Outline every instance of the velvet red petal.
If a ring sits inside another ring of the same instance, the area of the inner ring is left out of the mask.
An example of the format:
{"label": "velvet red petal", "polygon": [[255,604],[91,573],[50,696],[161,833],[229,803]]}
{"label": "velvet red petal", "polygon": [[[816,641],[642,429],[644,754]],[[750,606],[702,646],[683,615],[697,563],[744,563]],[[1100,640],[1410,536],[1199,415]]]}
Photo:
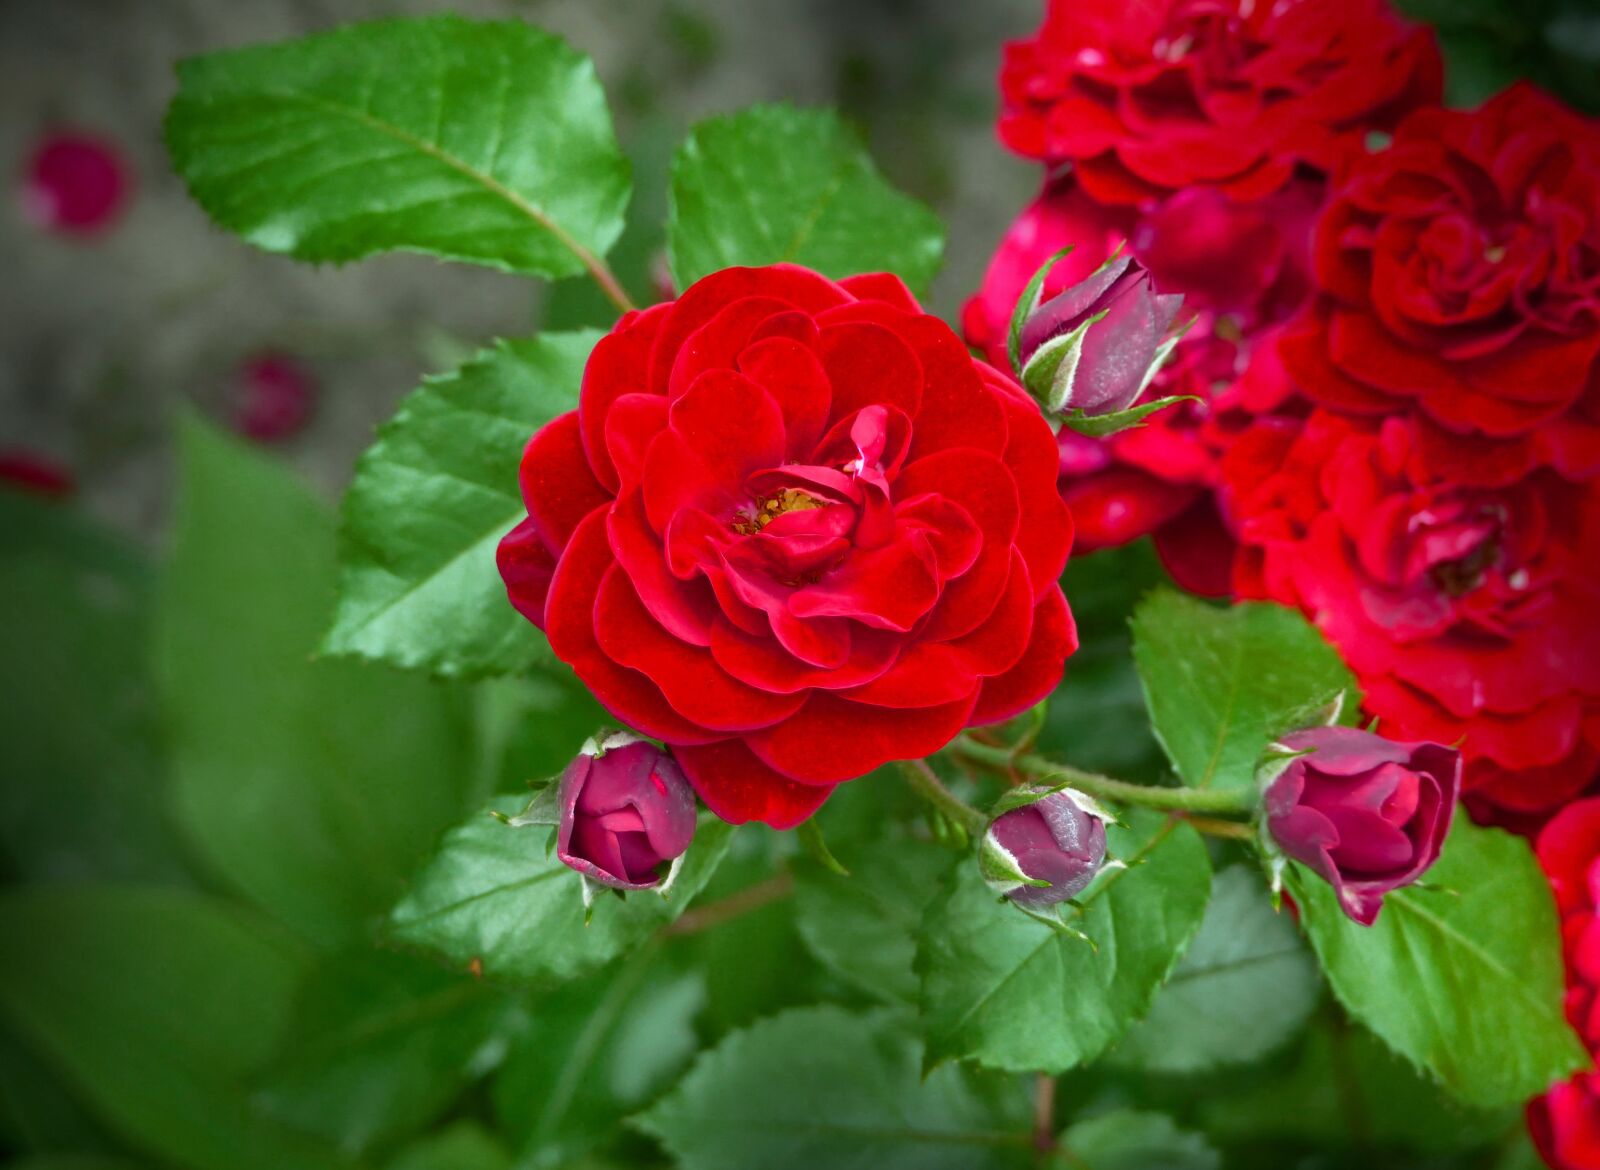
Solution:
{"label": "velvet red petal", "polygon": [[741,741],[735,739],[697,746],[674,746],[674,757],[705,804],[717,817],[734,824],[758,821],[779,830],[792,828],[810,817],[826,800],[835,786],[802,783],[781,774],[757,758]]}
{"label": "velvet red petal", "polygon": [[1066,660],[1078,647],[1076,627],[1064,594],[1057,587],[1046,594],[1036,607],[1030,644],[1022,659],[1007,672],[984,683],[971,717],[973,724],[995,723],[1013,717],[1037,704],[1061,682]]}
{"label": "velvet red petal", "polygon": [[840,782],[858,777],[892,760],[921,758],[943,748],[966,724],[973,705],[971,698],[939,706],[905,709],[860,705],[824,692],[813,692],[798,713],[782,723],[750,734],[746,740],[753,753],[783,774],[817,783]]}
{"label": "velvet red petal", "polygon": [[577,412],[569,412],[549,422],[533,435],[525,449],[520,467],[521,492],[529,514],[551,551],[558,552],[565,545],[580,522],[596,508],[609,502],[610,496],[601,486],[592,472],[582,443]]}
{"label": "velvet red petal", "polygon": [[496,549],[496,562],[512,606],[537,627],[544,629],[545,606],[556,565],[556,560],[531,520],[524,519],[502,538]]}
{"label": "velvet red petal", "polygon": [[624,316],[608,335],[597,342],[585,366],[579,403],[579,412],[584,446],[596,478],[605,486],[615,491],[619,481],[607,450],[605,435],[606,422],[612,404],[620,395],[645,390],[644,377],[658,332],[671,308],[671,304],[662,304]]}

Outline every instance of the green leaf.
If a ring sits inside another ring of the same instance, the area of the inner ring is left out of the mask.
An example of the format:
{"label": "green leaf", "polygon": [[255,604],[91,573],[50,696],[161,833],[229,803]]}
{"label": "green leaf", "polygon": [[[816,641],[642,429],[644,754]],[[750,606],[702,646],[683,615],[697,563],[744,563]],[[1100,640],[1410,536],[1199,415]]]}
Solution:
{"label": "green leaf", "polygon": [[542,635],[510,606],[494,560],[499,539],[526,515],[518,487],[518,465],[529,438],[542,424],[576,407],[583,367],[599,334],[587,331],[499,343],[451,374],[430,378],[407,398],[362,457],[342,507],[339,602],[322,650],[460,677],[520,672],[551,657]]}
{"label": "green leaf", "polygon": [[557,38],[521,22],[475,22],[443,15],[351,25],[295,41],[217,53],[179,64],[179,88],[164,125],[174,167],[215,222],[263,249],[310,261],[347,261],[394,249],[550,277],[576,275],[613,243],[622,228],[630,181],[592,63]]}
{"label": "green leaf", "polygon": [[918,982],[912,968],[918,923],[955,861],[953,853],[930,842],[910,837],[886,837],[862,843],[852,842],[841,850],[849,876],[838,875],[817,864],[795,865],[797,929],[809,950],[834,974],[868,994],[891,1003],[912,1003],[917,997]]}
{"label": "green leaf", "polygon": [[117,1145],[93,1117],[65,1079],[39,1056],[12,1029],[0,1026],[0,1149],[41,1154],[68,1151],[75,1153],[110,1153]]}
{"label": "green leaf", "polygon": [[1307,930],[1338,1000],[1397,1052],[1432,1072],[1461,1100],[1484,1107],[1520,1102],[1588,1063],[1586,1054],[1564,1018],[1561,944],[1552,896],[1526,841],[1497,830],[1477,827],[1460,814],[1438,862],[1427,874],[1430,890],[1408,887],[1388,893],[1376,924],[1364,928],[1341,913],[1331,886],[1296,864],[1290,880]]}
{"label": "green leaf", "polygon": [[701,971],[675,969],[661,961],[660,947],[647,943],[605,974],[573,982],[534,1003],[525,1026],[512,1037],[504,1064],[493,1083],[493,1100],[500,1127],[517,1145],[523,1166],[563,1168],[615,1137],[623,1119],[659,1094],[688,1063],[699,1044],[693,1020],[706,1001],[705,981]]}
{"label": "green leaf", "polygon": [[255,1098],[264,1110],[292,1127],[325,1137],[353,1154],[413,1134],[433,1122],[480,1073],[497,1045],[496,1034],[511,1005],[503,996],[472,980],[411,957],[364,950],[331,957],[314,972],[298,994],[293,1020],[279,1058],[257,1079]]}
{"label": "green leaf", "polygon": [[918,1046],[887,1010],[858,1016],[831,1005],[790,1010],[735,1033],[701,1057],[676,1088],[636,1121],[664,1144],[684,1170],[815,1170],[982,1170],[1030,1165],[1026,1117],[994,1103],[997,1090],[1025,1108],[1026,1090],[1009,1078],[977,1078],[954,1066],[921,1077]]}
{"label": "green leaf", "polygon": [[1193,1073],[1219,1065],[1252,1062],[1284,1044],[1303,1026],[1316,1004],[1319,988],[1316,963],[1288,916],[1275,912],[1259,874],[1242,864],[1216,874],[1211,900],[1198,933],[1146,1017],[1126,1035],[1114,1053],[1117,1062],[1161,1073]]}
{"label": "green leaf", "polygon": [[190,421],[182,427],[179,503],[173,552],[162,583],[156,633],[158,669],[170,725],[174,810],[197,852],[218,876],[314,940],[335,945],[361,938],[366,919],[389,905],[437,833],[461,813],[471,782],[466,695],[420,678],[357,663],[310,660],[334,591],[334,529],[329,511],[283,467],[211,429]]}
{"label": "green leaf", "polygon": [[1191,787],[1241,788],[1254,785],[1257,759],[1276,736],[1296,728],[1325,723],[1336,709],[1353,715],[1361,698],[1353,678],[1336,653],[1304,618],[1287,608],[1267,603],[1245,603],[1224,609],[1163,588],[1141,602],[1133,617],[1134,651],[1154,730],[1180,777]]}
{"label": "green leaf", "polygon": [[121,879],[183,881],[185,873],[179,841],[166,820],[158,718],[152,700],[148,663],[150,573],[137,552],[68,506],[0,490],[0,682],[0,740],[5,746],[7,780],[0,788],[0,848],[18,876],[34,880]]}
{"label": "green leaf", "polygon": [[474,1122],[461,1121],[410,1146],[388,1164],[387,1170],[511,1170],[513,1162],[496,1137]]}
{"label": "green leaf", "polygon": [[[394,943],[435,953],[462,970],[477,962],[486,977],[529,984],[555,984],[594,971],[677,917],[704,885],[727,848],[732,827],[713,817],[703,815],[684,865],[666,898],[644,890],[619,899],[599,890],[587,926],[579,875],[562,864],[547,847],[552,830],[507,827],[484,811],[450,831],[389,918],[386,933]],[[526,797],[503,797],[494,802],[494,809],[513,816],[527,805]]]}
{"label": "green leaf", "polygon": [[1170,1118],[1162,1114],[1128,1109],[1115,1111],[1076,1123],[1059,1136],[1060,1162],[1074,1170],[1202,1170],[1219,1170],[1222,1160],[1201,1135],[1183,1130]]}
{"label": "green leaf", "polygon": [[288,1018],[291,995],[304,967],[304,956],[275,931],[234,907],[181,891],[88,886],[17,890],[0,897],[0,1010],[48,1059],[76,1082],[98,1115],[137,1147],[186,1170],[328,1170],[344,1163],[269,1123],[250,1108],[241,1085],[277,1046]]}
{"label": "green leaf", "polygon": [[1063,425],[1081,434],[1091,437],[1102,437],[1141,426],[1146,418],[1158,411],[1185,401],[1200,401],[1195,395],[1176,395],[1158,398],[1136,405],[1125,410],[1095,415],[1087,414],[1080,409],[1069,410],[1060,417]]}
{"label": "green leaf", "polygon": [[1216,1141],[1228,1143],[1252,1142],[1272,1148],[1289,1141],[1324,1150],[1352,1144],[1391,1146],[1421,1154],[1438,1155],[1480,1147],[1520,1125],[1520,1107],[1488,1111],[1467,1108],[1335,1008],[1329,1008],[1285,1057],[1237,1074],[1221,1085],[1208,1077],[1206,1094],[1197,1100],[1191,1084],[1184,1092],[1186,1104],[1196,1104],[1197,1120]]}
{"label": "green leaf", "polygon": [[680,148],[672,167],[668,238],[671,269],[680,289],[723,267],[793,262],[835,278],[866,272],[888,271],[900,275],[914,291],[924,292],[941,262],[945,232],[937,217],[923,205],[891,188],[877,171],[857,135],[829,111],[768,104],[699,123]]}
{"label": "green leaf", "polygon": [[77,1154],[60,1153],[42,1155],[4,1164],[7,1170],[142,1170],[141,1164],[110,1157],[88,1154]]}
{"label": "green leaf", "polygon": [[996,899],[973,864],[963,864],[923,918],[917,959],[929,1063],[969,1057],[996,1069],[1058,1073],[1095,1058],[1145,1012],[1201,921],[1210,890],[1210,870],[1204,845],[1191,826],[1150,813],[1135,810],[1125,826],[1108,826],[1109,853],[1130,867],[1107,874],[1083,898],[1085,906],[1066,905],[1063,918],[1094,942],[1079,939]]}

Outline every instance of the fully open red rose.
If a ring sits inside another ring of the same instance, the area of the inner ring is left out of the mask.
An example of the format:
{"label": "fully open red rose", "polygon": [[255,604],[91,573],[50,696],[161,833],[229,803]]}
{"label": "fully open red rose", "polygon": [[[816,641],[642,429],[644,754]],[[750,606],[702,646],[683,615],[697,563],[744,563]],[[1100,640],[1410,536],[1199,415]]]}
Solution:
{"label": "fully open red rose", "polygon": [[578,410],[550,422],[529,441],[520,478],[529,517],[502,541],[498,559],[513,605],[547,632],[552,647],[620,720],[667,743],[708,806],[724,819],[793,826],[819,806],[833,786],[895,759],[921,757],[944,746],[962,727],[1016,715],[1053,689],[1077,638],[1058,580],[1071,543],[1071,518],[1054,490],[1058,454],[1048,425],[1018,385],[971,358],[953,330],[921,311],[899,280],[880,274],[834,282],[799,267],[719,271],[690,287],[678,300],[625,316],[589,357]]}
{"label": "fully open red rose", "polygon": [[1103,202],[1129,204],[1198,184],[1213,185],[1238,198],[1254,198],[1282,187],[1302,162],[1327,170],[1341,135],[1391,126],[1404,112],[1439,100],[1442,67],[1430,32],[1400,23],[1380,0],[1146,0],[1052,0],[1044,23],[1034,38],[1007,44],[1000,80],[1004,104],[999,133],[1007,146],[1028,157],[1072,163],[1085,191]]}
{"label": "fully open red rose", "polygon": [[[1567,976],[1566,1015],[1593,1056],[1600,1056],[1600,922],[1597,916],[1596,891],[1600,891],[1600,799],[1590,798],[1569,805],[1545,826],[1537,841],[1537,856],[1551,883],[1561,921]],[[1529,1127],[1544,1158],[1559,1170],[1600,1170],[1600,1075],[1584,1072],[1553,1088],[1529,1107]]]}
{"label": "fully open red rose", "polygon": [[1425,455],[1448,477],[1483,483],[1511,482],[1542,461],[1577,479],[1600,471],[1600,127],[1526,86],[1517,86],[1474,112],[1428,110],[1407,118],[1388,148],[1353,160],[1316,233],[1315,268],[1322,293],[1284,342],[1285,359],[1306,395],[1340,410],[1376,415],[1414,407],[1423,420],[1420,434]]}
{"label": "fully open red rose", "polygon": [[1600,579],[1600,484],[1575,485],[1546,470],[1500,488],[1466,486],[1429,474],[1419,456],[1415,427],[1404,415],[1373,425],[1319,410],[1303,422],[1265,419],[1236,439],[1224,463],[1227,498],[1243,546],[1237,591],[1301,606],[1341,652],[1362,683],[1367,705],[1390,737],[1452,743],[1464,738],[1467,792],[1518,811],[1548,810],[1580,789],[1594,773],[1600,718]]}

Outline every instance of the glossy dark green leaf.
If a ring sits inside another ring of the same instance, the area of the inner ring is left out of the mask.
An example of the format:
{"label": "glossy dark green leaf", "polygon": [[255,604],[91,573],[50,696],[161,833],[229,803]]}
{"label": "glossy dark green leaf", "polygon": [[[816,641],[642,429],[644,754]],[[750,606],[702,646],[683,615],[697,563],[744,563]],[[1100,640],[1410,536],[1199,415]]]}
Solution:
{"label": "glossy dark green leaf", "polygon": [[[560,862],[547,846],[553,829],[508,827],[484,811],[449,832],[388,919],[387,934],[394,943],[435,954],[462,970],[476,965],[487,978],[527,984],[557,984],[595,970],[619,954],[645,941],[655,930],[676,918],[709,878],[727,847],[731,826],[713,817],[703,815],[682,869],[666,899],[651,891],[635,891],[619,899],[604,889],[596,890],[592,916],[586,924],[580,876]],[[492,807],[511,816],[524,810],[527,798],[501,797]]]}
{"label": "glossy dark green leaf", "polygon": [[265,1111],[294,1127],[326,1138],[354,1154],[421,1131],[449,1107],[467,1086],[491,1066],[498,1047],[497,1033],[513,1008],[505,996],[463,975],[453,974],[415,957],[360,950],[329,958],[310,974],[297,995],[291,1023],[279,1055],[255,1081],[255,1099]]}
{"label": "glossy dark green leaf", "polygon": [[542,635],[510,606],[494,560],[499,539],[526,515],[518,485],[518,466],[529,437],[545,422],[576,407],[583,367],[598,333],[575,332],[500,343],[450,374],[431,378],[405,401],[361,459],[342,507],[339,602],[323,651],[458,676],[519,672],[550,656]]}
{"label": "glossy dark green leaf", "polygon": [[137,1147],[186,1170],[329,1170],[345,1164],[314,1142],[300,1140],[251,1109],[243,1084],[277,1047],[287,1023],[292,993],[305,968],[305,957],[276,928],[239,908],[181,891],[85,886],[16,890],[0,898],[0,1009],[39,1051],[78,1085],[98,1117]]}
{"label": "glossy dark green leaf", "polygon": [[1252,868],[1237,864],[1215,875],[1212,898],[1197,934],[1145,1018],[1122,1039],[1114,1053],[1116,1061],[1159,1073],[1193,1073],[1219,1065],[1251,1062],[1282,1046],[1303,1026],[1318,1000],[1319,982],[1315,960],[1288,914],[1274,911],[1262,876]]}
{"label": "glossy dark green leaf", "polygon": [[893,1013],[852,1014],[834,1006],[793,1009],[732,1034],[700,1058],[679,1085],[637,1120],[641,1127],[661,1140],[684,1170],[816,1170],[998,1170],[1030,1166],[1026,1087],[1014,1078],[976,1077],[952,1065],[921,1077],[919,1047]]}
{"label": "glossy dark green leaf", "polygon": [[1335,711],[1354,715],[1361,699],[1353,678],[1331,646],[1296,612],[1270,603],[1245,603],[1224,609],[1169,590],[1157,591],[1139,605],[1133,620],[1134,652],[1155,732],[1183,782],[1194,787],[1243,788],[1253,785],[1258,757],[1275,736],[1296,728],[1325,723]]}
{"label": "glossy dark green leaf", "polygon": [[115,878],[181,882],[185,873],[178,841],[166,819],[158,722],[148,664],[150,573],[141,555],[71,507],[0,489],[0,741],[5,744],[6,782],[0,785],[0,848],[15,874],[33,880]]}
{"label": "glossy dark green leaf", "polygon": [[519,21],[479,22],[440,15],[352,25],[289,42],[231,50],[183,62],[164,130],[174,164],[195,198],[219,224],[265,250],[311,261],[346,261],[389,250],[403,250],[551,277],[579,274],[587,258],[604,253],[621,231],[630,182],[592,63],[555,37]]}
{"label": "glossy dark green leaf", "polygon": [[288,470],[234,440],[190,421],[182,428],[179,502],[173,551],[163,579],[157,623],[157,660],[166,705],[173,770],[173,807],[196,852],[215,874],[316,941],[339,944],[362,937],[366,919],[390,905],[438,832],[460,815],[472,784],[467,694],[392,669],[311,658],[335,591],[334,532],[331,514]]}
{"label": "glossy dark green leaf", "polygon": [[1332,888],[1305,869],[1294,865],[1292,886],[1307,930],[1335,994],[1348,1010],[1400,1054],[1434,1074],[1462,1101],[1487,1107],[1520,1102],[1588,1063],[1587,1055],[1564,1018],[1561,944],[1552,895],[1526,841],[1496,829],[1480,828],[1459,815],[1439,861],[1427,873],[1428,890],[1410,886],[1387,894],[1376,924],[1364,928],[1341,913]]}
{"label": "glossy dark green leaf", "polygon": [[916,932],[925,908],[939,892],[944,878],[957,859],[950,851],[929,841],[905,836],[886,836],[866,842],[851,842],[839,850],[849,875],[834,874],[815,862],[796,865],[796,923],[809,950],[835,975],[870,995],[889,1002],[916,1002],[918,982],[912,968],[916,947]]}
{"label": "glossy dark green leaf", "polygon": [[616,1137],[623,1119],[658,1095],[685,1067],[699,1045],[694,1022],[706,999],[702,972],[663,961],[662,949],[654,943],[639,947],[622,962],[592,976],[575,981],[533,1002],[522,1026],[512,1034],[505,1060],[493,1083],[493,1100],[499,1125],[519,1151],[521,1164],[532,1170],[564,1167]]}
{"label": "glossy dark green leaf", "polygon": [[866,272],[893,271],[917,292],[925,291],[941,261],[945,232],[937,217],[920,203],[895,191],[878,173],[859,138],[832,112],[771,104],[698,123],[680,149],[672,168],[668,252],[674,277],[681,289],[713,271],[736,265],[801,264],[835,278]]}
{"label": "glossy dark green leaf", "polygon": [[1077,938],[997,899],[971,863],[963,864],[923,918],[917,958],[923,1023],[930,1062],[970,1058],[992,1068],[1058,1073],[1095,1058],[1145,1012],[1200,924],[1210,889],[1210,869],[1203,843],[1191,826],[1136,810],[1125,826],[1108,829],[1109,853],[1127,863],[1128,869],[1111,872],[1064,912],[1065,919],[1089,938]]}

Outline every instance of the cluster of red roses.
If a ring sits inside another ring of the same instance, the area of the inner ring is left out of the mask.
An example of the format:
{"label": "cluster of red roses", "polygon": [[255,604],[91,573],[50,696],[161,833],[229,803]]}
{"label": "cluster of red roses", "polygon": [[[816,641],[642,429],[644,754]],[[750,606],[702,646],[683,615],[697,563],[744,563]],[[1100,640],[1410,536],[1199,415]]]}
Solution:
{"label": "cluster of red roses", "polygon": [[[1404,24],[1378,0],[1159,0],[1058,0],[1035,38],[1008,46],[1001,75],[1003,142],[1048,167],[1043,194],[1011,227],[963,321],[970,341],[1004,363],[1004,324],[1025,281],[1059,247],[1078,245],[1051,277],[1057,287],[1080,279],[1125,239],[1164,292],[1180,292],[1201,315],[1147,395],[1194,394],[1202,401],[1158,412],[1146,427],[1097,441],[1063,430],[1060,486],[1074,513],[1080,549],[1118,545],[1149,533],[1174,577],[1196,592],[1275,600],[1303,608],[1349,661],[1388,737],[1464,744],[1466,800],[1478,818],[1530,830],[1593,783],[1600,758],[1600,301],[1600,128],[1529,86],[1516,86],[1471,112],[1440,109],[1440,59],[1429,31]],[[1581,1079],[1551,1097],[1538,1116],[1567,1166],[1600,1166],[1600,1104]],[[1600,977],[1571,936],[1574,978]],[[1580,901],[1592,912],[1585,879],[1571,878],[1563,906]],[[1589,832],[1586,866],[1600,850],[1600,833]]]}

